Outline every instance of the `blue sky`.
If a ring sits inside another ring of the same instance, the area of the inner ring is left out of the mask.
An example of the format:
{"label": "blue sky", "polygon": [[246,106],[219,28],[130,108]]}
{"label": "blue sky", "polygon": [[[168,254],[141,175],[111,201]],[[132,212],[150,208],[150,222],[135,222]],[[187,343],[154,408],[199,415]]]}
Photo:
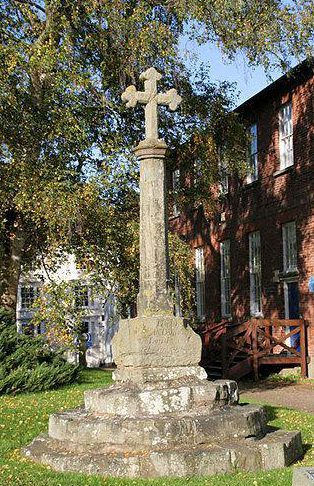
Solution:
{"label": "blue sky", "polygon": [[[238,105],[258,92],[272,82],[266,75],[262,67],[253,68],[249,68],[243,55],[239,54],[234,62],[230,63],[227,59],[223,59],[221,52],[217,47],[210,45],[199,46],[185,37],[182,38],[180,47],[183,54],[186,50],[197,58],[190,62],[196,65],[202,61],[211,64],[212,82],[227,80],[228,81],[237,83],[237,90],[240,92],[237,104]],[[272,81],[283,75],[279,70],[274,70],[271,74]]]}

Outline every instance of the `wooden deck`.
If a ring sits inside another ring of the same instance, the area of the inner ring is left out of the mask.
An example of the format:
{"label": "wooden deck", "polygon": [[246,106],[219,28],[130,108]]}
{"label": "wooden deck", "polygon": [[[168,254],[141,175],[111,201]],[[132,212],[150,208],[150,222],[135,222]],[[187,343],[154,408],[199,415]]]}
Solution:
{"label": "wooden deck", "polygon": [[[261,319],[254,318],[240,324],[236,324],[226,321],[213,325],[208,325],[200,331],[203,342],[203,351],[201,363],[213,378],[218,377],[238,379],[253,371],[255,379],[259,379],[261,365],[274,366],[300,365],[302,377],[307,377],[306,332],[306,325],[303,319],[286,320],[280,319]],[[290,338],[294,339],[296,343],[290,344]]]}

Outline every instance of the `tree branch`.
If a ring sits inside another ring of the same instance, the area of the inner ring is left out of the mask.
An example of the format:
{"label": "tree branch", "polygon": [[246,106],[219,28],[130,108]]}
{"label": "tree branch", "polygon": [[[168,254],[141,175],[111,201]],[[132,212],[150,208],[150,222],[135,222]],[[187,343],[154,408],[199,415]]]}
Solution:
{"label": "tree branch", "polygon": [[15,2],[29,5],[36,8],[46,15],[46,10],[40,5],[36,3],[29,0],[12,0]]}

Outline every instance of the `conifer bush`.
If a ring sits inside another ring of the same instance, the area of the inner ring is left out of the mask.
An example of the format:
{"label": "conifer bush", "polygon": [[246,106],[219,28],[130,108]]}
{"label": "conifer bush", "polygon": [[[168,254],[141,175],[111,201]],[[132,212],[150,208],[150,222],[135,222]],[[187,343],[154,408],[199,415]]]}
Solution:
{"label": "conifer bush", "polygon": [[59,386],[71,383],[77,379],[80,367],[67,363],[64,358],[62,349],[52,350],[42,336],[36,337],[17,333],[14,321],[9,314],[0,311],[0,394],[14,394],[29,391],[42,391],[59,387]]}

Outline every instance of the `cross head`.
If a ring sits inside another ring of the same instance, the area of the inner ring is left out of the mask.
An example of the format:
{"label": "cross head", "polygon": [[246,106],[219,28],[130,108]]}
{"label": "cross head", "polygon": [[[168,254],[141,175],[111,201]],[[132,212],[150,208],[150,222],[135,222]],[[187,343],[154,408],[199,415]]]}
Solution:
{"label": "cross head", "polygon": [[157,93],[157,82],[163,77],[155,68],[151,67],[140,75],[140,79],[144,81],[144,91],[137,91],[134,85],[127,87],[121,97],[128,108],[133,108],[139,103],[145,105],[145,138],[154,140],[158,139],[158,105],[168,106],[171,111],[175,111],[180,103],[182,99],[174,88],[170,89],[165,93]]}

